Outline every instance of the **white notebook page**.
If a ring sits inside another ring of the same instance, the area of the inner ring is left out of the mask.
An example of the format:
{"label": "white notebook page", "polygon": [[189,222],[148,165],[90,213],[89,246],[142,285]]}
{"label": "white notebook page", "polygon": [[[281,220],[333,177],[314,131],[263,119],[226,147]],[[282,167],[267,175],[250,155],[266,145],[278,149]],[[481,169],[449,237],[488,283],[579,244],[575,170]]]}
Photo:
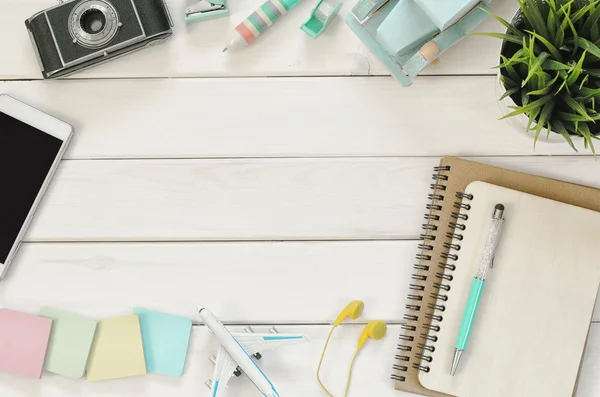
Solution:
{"label": "white notebook page", "polygon": [[[462,241],[455,240],[461,247],[457,254],[456,268],[452,273],[447,302],[437,302],[446,306],[446,311],[435,313],[443,316],[439,332],[429,332],[437,337],[431,363],[422,363],[430,368],[429,373],[421,372],[419,379],[425,388],[461,397],[572,397],[591,319],[600,280],[600,213],[480,182],[473,182],[465,190],[474,196],[472,201],[464,200],[472,206],[468,211],[460,210],[470,218],[463,222],[467,227],[465,231],[456,231],[464,236]],[[456,339],[472,280],[476,272],[490,225],[494,206],[500,202],[505,206],[505,221],[493,267],[489,272],[467,349],[463,355],[456,375],[452,377],[450,373]]]}

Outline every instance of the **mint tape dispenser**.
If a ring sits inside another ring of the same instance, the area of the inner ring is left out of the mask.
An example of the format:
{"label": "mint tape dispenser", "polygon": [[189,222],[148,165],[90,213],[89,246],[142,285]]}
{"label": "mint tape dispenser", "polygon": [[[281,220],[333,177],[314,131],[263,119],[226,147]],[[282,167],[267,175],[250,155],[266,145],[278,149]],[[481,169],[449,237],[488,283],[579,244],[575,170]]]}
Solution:
{"label": "mint tape dispenser", "polygon": [[338,14],[343,5],[343,1],[329,0],[319,0],[312,10],[309,18],[301,27],[302,30],[314,39],[321,35],[333,21]]}

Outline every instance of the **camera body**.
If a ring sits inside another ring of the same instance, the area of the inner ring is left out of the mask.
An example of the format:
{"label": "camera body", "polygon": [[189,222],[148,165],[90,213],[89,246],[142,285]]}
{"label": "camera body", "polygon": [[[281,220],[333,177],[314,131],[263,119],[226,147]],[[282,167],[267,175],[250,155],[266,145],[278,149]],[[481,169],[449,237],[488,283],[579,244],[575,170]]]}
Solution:
{"label": "camera body", "polygon": [[39,12],[25,21],[44,79],[63,77],[163,41],[171,36],[173,24],[164,0],[71,0]]}

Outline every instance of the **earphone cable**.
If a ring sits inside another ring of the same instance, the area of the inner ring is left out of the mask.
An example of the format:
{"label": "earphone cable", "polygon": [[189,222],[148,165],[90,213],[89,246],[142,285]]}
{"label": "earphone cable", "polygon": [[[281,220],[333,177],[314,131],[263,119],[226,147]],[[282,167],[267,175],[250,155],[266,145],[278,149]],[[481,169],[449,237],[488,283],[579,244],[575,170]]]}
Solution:
{"label": "earphone cable", "polygon": [[347,397],[349,390],[351,382],[352,374],[355,361],[360,350],[358,348],[353,356],[349,369],[348,377],[345,391],[344,396],[345,397]]}
{"label": "earphone cable", "polygon": [[334,324],[331,329],[328,335],[321,355],[317,370],[317,379],[321,387],[330,397],[334,397],[325,386],[321,380],[320,377],[320,372],[322,364],[324,359],[325,353],[332,335],[336,327]]}

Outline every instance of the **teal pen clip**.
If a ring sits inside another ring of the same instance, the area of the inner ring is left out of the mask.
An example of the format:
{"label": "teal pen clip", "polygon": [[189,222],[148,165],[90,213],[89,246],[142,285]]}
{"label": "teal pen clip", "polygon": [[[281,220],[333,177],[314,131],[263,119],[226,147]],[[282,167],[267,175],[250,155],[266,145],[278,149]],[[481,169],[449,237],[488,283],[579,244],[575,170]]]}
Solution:
{"label": "teal pen clip", "polygon": [[455,352],[450,372],[451,376],[454,376],[458,368],[462,354],[466,349],[480,301],[487,276],[488,270],[493,267],[493,263],[496,249],[501,234],[502,226],[504,222],[503,215],[505,207],[501,204],[497,204],[494,209],[491,226],[484,247],[484,252],[475,277],[472,282],[469,295],[462,319],[455,346]]}

